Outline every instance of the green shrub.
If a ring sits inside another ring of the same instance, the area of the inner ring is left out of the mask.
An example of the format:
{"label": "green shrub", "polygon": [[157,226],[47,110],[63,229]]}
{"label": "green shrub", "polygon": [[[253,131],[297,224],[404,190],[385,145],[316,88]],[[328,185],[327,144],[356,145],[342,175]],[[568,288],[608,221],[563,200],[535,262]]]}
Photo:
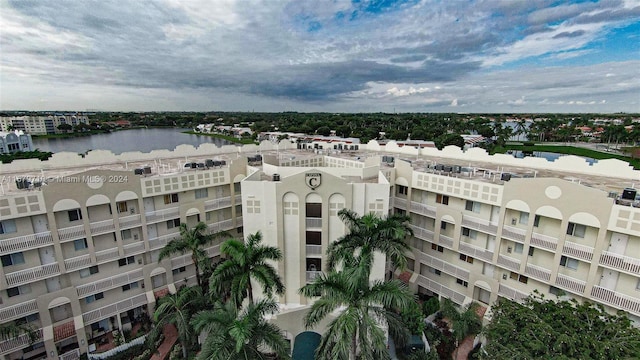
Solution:
{"label": "green shrub", "polygon": [[435,313],[440,309],[440,305],[439,301],[437,297],[433,297],[428,300],[422,304],[422,311],[425,317],[427,317]]}

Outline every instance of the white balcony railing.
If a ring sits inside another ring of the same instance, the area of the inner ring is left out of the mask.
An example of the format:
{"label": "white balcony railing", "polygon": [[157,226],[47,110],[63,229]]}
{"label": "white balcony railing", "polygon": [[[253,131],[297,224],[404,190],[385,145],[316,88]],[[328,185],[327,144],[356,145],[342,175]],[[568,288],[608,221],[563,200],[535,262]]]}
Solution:
{"label": "white balcony railing", "polygon": [[147,299],[146,294],[140,294],[133,297],[114,303],[98,309],[87,312],[83,314],[83,320],[85,324],[89,324],[125,311],[147,304]]}
{"label": "white balcony railing", "polygon": [[459,244],[459,251],[467,255],[490,262],[493,260],[494,253],[492,251],[478,247],[474,245],[466,243],[461,241]]}
{"label": "white balcony railing", "polygon": [[69,272],[84,268],[91,266],[91,258],[90,254],[85,254],[87,255],[83,255],[67,259],[64,260],[65,269],[68,273]]}
{"label": "white balcony railing", "polygon": [[403,198],[395,197],[394,196],[393,205],[395,207],[401,208],[406,210],[407,208],[407,200]]}
{"label": "white balcony railing", "polygon": [[131,256],[143,253],[146,251],[144,242],[140,241],[132,243],[123,246],[124,254],[124,256]]}
{"label": "white balcony railing", "polygon": [[309,228],[321,228],[322,226],[322,218],[311,218],[307,217],[305,220],[306,227]]}
{"label": "white balcony railing", "polygon": [[584,260],[590,262],[593,258],[594,249],[595,248],[568,241],[565,241],[562,251],[563,254],[571,257]]}
{"label": "white balcony railing", "polygon": [[227,207],[231,207],[231,197],[227,196],[229,197],[224,197],[205,201],[204,203],[204,207],[205,211],[210,211]]}
{"label": "white balcony railing", "polygon": [[80,358],[80,351],[79,349],[75,349],[70,351],[69,351],[61,355],[59,355],[59,360],[79,360]]}
{"label": "white balcony railing", "polygon": [[237,205],[242,203],[242,197],[239,193],[239,195],[235,195],[234,200],[235,204]]}
{"label": "white balcony railing", "polygon": [[602,265],[610,267],[638,275],[640,275],[640,259],[636,258],[613,253],[607,251],[603,251],[598,262]]}
{"label": "white balcony railing", "polygon": [[191,252],[187,253],[187,254],[172,258],[171,263],[172,269],[174,269],[193,264],[191,253]]}
{"label": "white balcony railing", "polygon": [[227,219],[229,220],[225,220],[210,224],[207,225],[207,226],[209,233],[214,234],[223,231],[228,231],[233,229],[234,227],[233,223],[233,219]]}
{"label": "white balcony railing", "polygon": [[180,216],[180,211],[179,207],[175,207],[171,208],[163,209],[144,213],[147,224],[157,223],[158,222],[165,221],[177,218]]}
{"label": "white balcony railing", "polygon": [[111,232],[115,231],[115,226],[114,221],[113,219],[109,219],[107,220],[94,222],[90,223],[90,228],[92,236],[93,235],[97,235]]}
{"label": "white balcony railing", "polygon": [[320,245],[314,245],[306,244],[306,255],[322,255],[322,246]]}
{"label": "white balcony railing", "polygon": [[118,248],[112,248],[110,249],[102,250],[95,253],[97,263],[100,264],[107,262],[116,260],[120,258]]}
{"label": "white balcony railing", "polygon": [[15,237],[0,241],[0,255],[18,252],[23,250],[30,249],[47,246],[53,244],[53,239],[52,235],[50,231],[45,231],[45,232]]}
{"label": "white balcony railing", "polygon": [[585,289],[586,282],[581,280],[576,279],[562,274],[558,274],[556,281],[556,285],[562,288],[581,295],[584,293]]}
{"label": "white balcony railing", "polygon": [[172,233],[152,238],[149,239],[149,246],[151,250],[153,250],[161,248],[165,246],[169,242],[174,239],[176,239],[180,237],[180,233],[179,232],[175,232],[173,233]]}
{"label": "white balcony railing", "polygon": [[[3,341],[0,341],[0,356],[22,348],[28,346],[31,342],[31,340],[27,334],[23,334],[15,338]],[[36,343],[43,338],[43,332],[42,328],[36,330]]]}
{"label": "white balcony railing", "polygon": [[215,245],[205,249],[205,253],[206,252],[208,257],[213,258],[211,257],[219,256],[221,253],[220,249],[220,245]]}
{"label": "white balcony railing", "polygon": [[494,222],[490,222],[489,220],[482,219],[470,216],[464,215],[462,221],[462,226],[466,227],[470,229],[477,230],[485,233],[490,234],[495,236],[497,232],[498,224]]}
{"label": "white balcony railing", "polygon": [[551,271],[542,267],[531,264],[527,264],[525,268],[525,274],[531,277],[548,282],[550,280],[551,272]]}
{"label": "white balcony railing", "polygon": [[307,283],[313,282],[322,272],[320,271],[306,271],[306,279]]}
{"label": "white balcony railing", "polygon": [[531,238],[530,243],[535,246],[541,248],[549,250],[555,252],[557,248],[558,241],[557,238],[533,232]]}
{"label": "white balcony railing", "polygon": [[465,295],[457,292],[445,286],[422,275],[419,275],[417,279],[417,284],[433,292],[450,299],[454,302],[460,305],[463,303],[466,297]]}
{"label": "white balcony railing", "polygon": [[124,229],[133,228],[141,225],[142,223],[140,214],[136,214],[132,215],[126,216],[119,218],[119,223],[120,229]]}
{"label": "white balcony railing", "polygon": [[87,284],[76,287],[76,290],[79,297],[85,297],[89,295],[107,290],[131,283],[140,280],[144,278],[143,269],[139,269],[127,273],[121,274]]}
{"label": "white balcony railing", "polygon": [[447,248],[452,249],[453,247],[453,240],[452,238],[441,234],[440,236],[439,234],[439,239],[438,243],[443,246]]}
{"label": "white balcony railing", "polygon": [[499,289],[498,294],[506,298],[516,301],[520,301],[528,297],[528,294],[522,292],[500,283],[499,285]]}
{"label": "white balcony railing", "polygon": [[49,264],[38,266],[31,268],[6,274],[5,276],[8,286],[16,286],[28,283],[34,281],[44,279],[58,275],[60,275],[60,268],[58,263],[54,262]]}
{"label": "white balcony railing", "polygon": [[601,300],[617,307],[623,310],[628,311],[637,315],[640,314],[640,299],[636,297],[632,297],[598,286],[594,286],[591,292],[591,296],[597,299]]}
{"label": "white balcony railing", "polygon": [[33,299],[32,300],[28,300],[18,304],[11,306],[4,307],[0,309],[0,322],[6,322],[15,319],[23,317],[38,312],[37,300]]}
{"label": "white balcony railing", "polygon": [[502,237],[505,238],[515,241],[520,242],[524,242],[526,237],[526,230],[514,227],[508,226],[503,226],[502,233]]}
{"label": "white balcony railing", "polygon": [[414,237],[431,242],[435,241],[434,240],[434,235],[433,231],[428,230],[417,226],[415,225],[410,225],[410,226],[414,233]]}
{"label": "white balcony railing", "polygon": [[64,242],[79,239],[87,237],[86,236],[84,225],[79,225],[58,229],[58,235],[61,242]]}
{"label": "white balcony railing", "polygon": [[513,258],[500,254],[499,253],[497,264],[498,262],[498,265],[513,271],[519,271],[520,265],[520,260]]}
{"label": "white balcony railing", "polygon": [[[410,211],[419,214],[434,218],[436,217],[436,207],[429,205],[413,201],[411,201],[410,207]],[[404,199],[400,199],[403,201],[404,203]]]}
{"label": "white balcony railing", "polygon": [[420,254],[420,262],[428,266],[446,273],[457,278],[462,279],[468,281],[470,274],[468,270],[455,266],[447,262],[443,261],[439,259],[423,253],[424,254]]}

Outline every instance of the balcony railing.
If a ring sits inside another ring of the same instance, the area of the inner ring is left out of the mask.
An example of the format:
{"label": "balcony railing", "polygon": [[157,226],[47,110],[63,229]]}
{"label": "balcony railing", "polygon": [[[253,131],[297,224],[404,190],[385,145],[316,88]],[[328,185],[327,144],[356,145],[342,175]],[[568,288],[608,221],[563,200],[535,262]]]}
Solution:
{"label": "balcony railing", "polygon": [[454,302],[460,305],[463,303],[466,297],[465,295],[457,292],[445,286],[422,275],[419,275],[417,279],[417,284],[433,292],[450,299]]}
{"label": "balcony railing", "polygon": [[305,220],[306,227],[309,228],[321,228],[322,226],[322,218],[311,218],[307,217]]}
{"label": "balcony railing", "polygon": [[144,213],[147,224],[150,224],[169,220],[174,219],[180,216],[180,211],[179,207],[175,207],[171,208],[163,209]]}
{"label": "balcony railing", "polygon": [[492,251],[478,247],[474,245],[466,243],[461,241],[459,244],[459,251],[467,255],[490,262],[492,261],[494,253]]}
{"label": "balcony railing", "polygon": [[129,244],[123,246],[124,254],[124,256],[131,256],[143,253],[146,251],[144,242],[140,241],[137,242]]}
{"label": "balcony railing", "polygon": [[306,280],[309,284],[309,282],[312,282],[323,272],[319,271],[306,271]]}
{"label": "balcony railing", "polygon": [[189,254],[182,255],[171,259],[171,263],[172,269],[174,269],[193,264],[191,253],[187,253]]}
{"label": "balcony railing", "polygon": [[37,300],[33,299],[11,306],[4,307],[0,309],[0,322],[5,322],[32,314],[38,312]]}
{"label": "balcony railing", "polygon": [[23,250],[36,248],[51,245],[53,244],[53,239],[52,235],[50,231],[33,234],[15,237],[0,241],[0,255],[18,252]]}
{"label": "balcony railing", "polygon": [[499,289],[498,294],[506,298],[516,301],[520,301],[528,297],[528,294],[522,292],[500,283],[499,285]]}
{"label": "balcony railing", "polygon": [[115,226],[114,221],[113,219],[109,219],[107,220],[95,222],[90,223],[91,234],[93,235],[97,235],[111,232],[115,231]]}
{"label": "balcony railing", "polygon": [[57,342],[73,336],[76,334],[74,320],[72,320],[63,324],[53,327],[54,342]]}
{"label": "balcony railing", "polygon": [[540,234],[533,232],[531,238],[530,243],[535,246],[541,248],[549,250],[555,252],[557,248],[558,239],[550,236]]}
{"label": "balcony railing", "polygon": [[589,262],[592,261],[594,248],[587,246],[568,241],[565,241],[562,251],[563,254],[571,257],[581,259]]}
{"label": "balcony railing", "polygon": [[120,229],[124,229],[133,228],[141,225],[142,224],[141,219],[141,215],[139,214],[133,214],[135,215],[131,215],[119,218],[119,223]]}
{"label": "balcony railing", "polygon": [[548,282],[550,280],[551,272],[551,271],[542,267],[531,264],[527,264],[525,268],[525,274],[531,277]]}
{"label": "balcony railing", "polygon": [[453,239],[450,237],[443,235],[439,235],[439,239],[438,243],[443,246],[447,248],[452,249],[453,247]]}
{"label": "balcony railing", "polygon": [[636,314],[640,314],[640,299],[622,294],[599,286],[595,286],[592,288],[591,295],[592,297],[598,299],[615,306],[619,308]]}
{"label": "balcony railing", "polygon": [[114,315],[143,305],[147,305],[147,299],[146,294],[140,294],[135,296],[101,308],[87,312],[83,314],[83,320],[85,324],[89,324]]}
{"label": "balcony railing", "polygon": [[64,263],[66,271],[69,272],[84,268],[91,266],[91,258],[90,254],[85,254],[87,255],[82,255],[80,256],[67,259],[64,260]]}
{"label": "balcony railing", "polygon": [[423,228],[414,225],[410,225],[414,233],[414,237],[431,242],[435,241],[434,240],[434,235],[433,231],[427,230]]}
{"label": "balcony railing", "polygon": [[58,235],[61,242],[64,242],[79,239],[87,237],[86,236],[84,225],[79,225],[75,226],[58,229]]}
{"label": "balcony railing", "polygon": [[562,288],[581,295],[584,293],[585,289],[586,282],[581,280],[576,279],[562,274],[558,274],[556,281],[556,285]]}
{"label": "balcony railing", "polygon": [[99,264],[119,259],[120,257],[119,253],[118,248],[110,248],[112,249],[101,250],[103,251],[98,251],[95,253],[96,257],[96,262]]}
{"label": "balcony railing", "polygon": [[[410,207],[410,211],[419,214],[434,218],[436,217],[436,207],[421,203],[413,201],[411,201]],[[404,201],[404,198],[400,200]]]}
{"label": "balcony railing", "polygon": [[519,242],[524,242],[526,237],[526,230],[517,228],[515,227],[507,226],[503,226],[502,233],[502,237],[505,238]]}
{"label": "balcony railing", "polygon": [[498,265],[513,271],[519,271],[520,265],[520,260],[513,258],[500,254],[499,253],[497,264],[498,262]]}
{"label": "balcony railing", "polygon": [[[21,348],[28,346],[31,342],[31,340],[27,334],[23,334],[19,336],[10,340],[0,341],[0,355],[6,354]],[[36,330],[36,343],[43,338],[43,332],[42,328]]]}
{"label": "balcony railing", "polygon": [[204,207],[205,211],[210,211],[223,208],[226,207],[230,207],[231,205],[231,198],[230,196],[228,197],[224,197],[216,199],[208,200],[204,202]]}
{"label": "balcony railing", "polygon": [[39,266],[15,272],[9,273],[5,275],[8,286],[16,286],[24,284],[38,280],[44,279],[58,275],[60,275],[60,268],[58,262],[48,264]]}
{"label": "balcony railing", "polygon": [[221,253],[220,249],[220,245],[215,245],[205,249],[205,253],[206,252],[208,257],[213,258],[211,257],[219,256]]}
{"label": "balcony railing", "polygon": [[493,223],[488,220],[473,217],[464,215],[462,221],[462,226],[475,230],[496,236],[498,225],[497,223]]}
{"label": "balcony railing", "polygon": [[437,258],[431,256],[423,253],[419,255],[421,264],[422,263],[428,266],[446,273],[452,276],[468,281],[470,275],[469,271],[450,264]]}
{"label": "balcony railing", "polygon": [[59,355],[59,360],[79,360],[80,358],[80,351],[79,349],[75,349],[70,351],[69,351],[61,355]]}
{"label": "balcony railing", "polygon": [[213,234],[223,231],[225,231],[232,230],[234,227],[233,223],[233,219],[227,219],[229,220],[225,220],[218,222],[210,224],[209,223],[207,227],[209,232]]}
{"label": "balcony railing", "polygon": [[143,269],[139,269],[127,273],[114,276],[94,282],[76,287],[76,290],[79,297],[85,297],[89,295],[107,290],[131,283],[139,280],[144,279]]}
{"label": "balcony railing", "polygon": [[635,274],[640,276],[640,259],[636,258],[613,253],[607,251],[603,251],[600,257],[599,262],[600,264],[620,270]]}
{"label": "balcony railing", "polygon": [[322,255],[322,246],[320,245],[314,245],[306,244],[306,255]]}
{"label": "balcony railing", "polygon": [[180,233],[179,232],[176,232],[172,233],[156,237],[149,239],[149,246],[151,250],[153,250],[161,248],[165,246],[166,244],[172,240],[180,237]]}
{"label": "balcony railing", "polygon": [[237,205],[242,203],[242,197],[239,193],[239,195],[235,195],[234,200],[235,204]]}
{"label": "balcony railing", "polygon": [[395,197],[394,196],[393,206],[396,207],[401,208],[406,210],[407,208],[407,200],[403,198]]}

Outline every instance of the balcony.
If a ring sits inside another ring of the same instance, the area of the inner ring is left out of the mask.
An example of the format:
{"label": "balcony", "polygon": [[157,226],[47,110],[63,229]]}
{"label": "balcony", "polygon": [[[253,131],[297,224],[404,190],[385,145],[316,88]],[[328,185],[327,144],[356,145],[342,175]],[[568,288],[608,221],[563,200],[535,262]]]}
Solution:
{"label": "balcony", "polygon": [[478,247],[474,245],[466,243],[461,241],[459,244],[459,252],[463,253],[472,257],[484,260],[488,262],[492,262],[494,253],[492,251]]}
{"label": "balcony", "polygon": [[143,305],[147,305],[147,299],[146,294],[140,294],[135,296],[116,303],[105,306],[98,309],[87,312],[83,314],[83,320],[86,325],[117,314]]}
{"label": "balcony", "polygon": [[219,232],[232,230],[234,227],[233,223],[233,219],[227,219],[229,220],[225,220],[218,222],[210,224],[207,226],[209,233],[214,234]]}
{"label": "balcony", "polygon": [[192,258],[191,257],[191,253],[187,253],[189,254],[182,255],[171,259],[171,265],[172,269],[174,269],[186,266],[193,264]]}
{"label": "balcony", "polygon": [[306,282],[309,283],[314,281],[322,272],[320,271],[306,271]]}
{"label": "balcony", "polygon": [[[24,334],[10,340],[0,341],[0,355],[6,354],[25,347],[30,345],[31,343],[28,335]],[[43,338],[43,332],[42,328],[36,330],[37,342]]]}
{"label": "balcony", "polygon": [[57,326],[53,326],[54,343],[73,336],[76,334],[75,325],[73,319],[65,323]]}
{"label": "balcony", "polygon": [[403,198],[395,197],[394,196],[393,206],[399,208],[407,210],[407,200]]}
{"label": "balcony", "polygon": [[318,229],[322,228],[322,218],[311,218],[307,217],[305,220],[305,223],[308,230],[310,228],[314,228]]}
{"label": "balcony", "polygon": [[562,251],[563,254],[571,257],[584,260],[588,262],[592,261],[594,248],[587,246],[568,241],[565,241]]}
{"label": "balcony", "polygon": [[146,251],[144,242],[140,241],[137,242],[129,244],[123,246],[124,254],[124,256],[131,256],[143,253]]}
{"label": "balcony", "polygon": [[8,286],[16,286],[32,282],[38,280],[49,278],[55,276],[60,275],[60,268],[58,262],[48,264],[39,266],[15,272],[9,273],[5,275]]}
{"label": "balcony", "polygon": [[551,274],[551,271],[542,267],[531,264],[527,264],[525,268],[525,274],[529,276],[530,277],[547,282],[549,282]]}
{"label": "balcony", "polygon": [[314,245],[306,244],[306,254],[307,256],[311,255],[316,256],[321,256],[322,254],[322,246],[320,245]]}
{"label": "balcony", "polygon": [[235,195],[234,200],[235,204],[238,205],[242,203],[242,197],[240,193],[239,195]]}
{"label": "balcony", "polygon": [[119,225],[121,230],[126,229],[133,228],[141,225],[142,224],[141,219],[141,215],[139,214],[133,214],[135,215],[131,215],[119,218]]}
{"label": "balcony", "polygon": [[460,305],[463,303],[466,297],[465,295],[457,292],[445,286],[422,275],[419,275],[417,279],[417,284],[429,290],[442,296],[450,299],[457,304]]}
{"label": "balcony", "polygon": [[113,219],[109,219],[107,220],[95,222],[90,223],[90,230],[92,235],[94,236],[111,232],[115,232],[115,226],[114,221]]}
{"label": "balcony", "polygon": [[180,233],[179,232],[176,232],[172,233],[156,237],[149,239],[149,246],[150,250],[154,250],[157,249],[162,248],[167,245],[166,244],[172,240],[180,237]]}
{"label": "balcony", "polygon": [[540,234],[533,232],[531,237],[530,244],[537,247],[549,250],[555,253],[557,246],[558,240],[554,237],[549,236]]}
{"label": "balcony", "polygon": [[24,250],[37,248],[47,246],[53,244],[53,239],[52,235],[50,231],[33,234],[15,237],[0,241],[0,255],[18,252]]}
{"label": "balcony", "polygon": [[89,254],[79,256],[67,259],[64,260],[65,270],[69,272],[77,270],[91,266],[91,258],[90,254]]}
{"label": "balcony", "polygon": [[595,286],[592,288],[591,295],[592,297],[603,301],[618,308],[628,311],[637,315],[640,315],[640,299],[622,294],[599,286]]}
{"label": "balcony", "polygon": [[[421,203],[413,201],[411,201],[410,207],[410,211],[417,214],[424,215],[433,218],[437,217],[436,216],[436,207]],[[403,199],[399,199],[404,202],[405,200]],[[406,208],[406,205],[402,205],[405,206]]]}
{"label": "balcony", "polygon": [[38,308],[36,300],[32,299],[12,306],[4,307],[0,310],[0,322],[6,322],[38,312]]}
{"label": "balcony", "polygon": [[95,253],[96,259],[97,264],[100,264],[119,259],[120,257],[119,253],[118,248],[110,248],[112,249],[101,250],[103,251],[98,251]]}
{"label": "balcony", "polygon": [[443,261],[439,259],[423,253],[419,255],[420,263],[424,264],[433,268],[439,270],[457,278],[459,278],[468,281],[470,273],[466,270],[450,264],[450,263]]}
{"label": "balcony", "polygon": [[497,232],[498,227],[498,223],[493,223],[488,220],[478,218],[464,215],[462,221],[462,226],[471,229],[483,232],[495,236]]}
{"label": "balcony", "polygon": [[526,230],[517,228],[515,227],[507,226],[503,226],[502,233],[502,237],[505,238],[518,242],[522,243],[525,241],[526,235]]}
{"label": "balcony", "polygon": [[76,290],[79,297],[85,297],[92,294],[104,291],[124,285],[140,280],[144,278],[143,269],[139,269],[127,273],[114,276],[91,283],[83,285],[76,287]]}
{"label": "balcony", "polygon": [[447,248],[452,249],[453,247],[453,239],[450,237],[442,235],[439,235],[439,239],[438,244],[439,244]]}
{"label": "balcony", "polygon": [[423,228],[413,225],[409,225],[411,229],[412,229],[414,233],[414,237],[431,242],[435,241],[434,240],[434,235],[433,231],[427,230]]}
{"label": "balcony", "polygon": [[61,355],[59,355],[59,359],[57,360],[79,360],[80,358],[80,351],[79,349],[76,349],[69,351]]}
{"label": "balcony", "polygon": [[204,210],[206,211],[210,211],[219,209],[232,206],[231,205],[231,197],[225,197],[221,198],[204,201]]}
{"label": "balcony", "polygon": [[497,264],[498,262],[498,265],[510,270],[517,272],[519,271],[520,267],[520,260],[513,258],[500,254],[499,253]]}
{"label": "balcony", "polygon": [[57,230],[60,242],[64,242],[78,239],[85,238],[86,236],[84,225],[78,225],[76,226],[68,227]]}
{"label": "balcony", "polygon": [[180,216],[180,211],[179,207],[169,208],[155,211],[147,212],[145,213],[145,217],[147,224],[151,224],[169,220],[177,218]]}
{"label": "balcony", "polygon": [[500,283],[498,293],[499,295],[514,301],[521,301],[529,296],[527,294]]}
{"label": "balcony", "polygon": [[603,251],[600,257],[599,262],[601,265],[609,267],[636,275],[640,275],[640,259],[613,253],[607,251]]}
{"label": "balcony", "polygon": [[586,282],[581,280],[576,279],[562,274],[558,274],[555,283],[558,286],[564,289],[581,295],[584,293],[585,289]]}
{"label": "balcony", "polygon": [[220,249],[220,245],[215,245],[211,247],[205,249],[205,251],[208,257],[212,258],[220,255],[221,253]]}

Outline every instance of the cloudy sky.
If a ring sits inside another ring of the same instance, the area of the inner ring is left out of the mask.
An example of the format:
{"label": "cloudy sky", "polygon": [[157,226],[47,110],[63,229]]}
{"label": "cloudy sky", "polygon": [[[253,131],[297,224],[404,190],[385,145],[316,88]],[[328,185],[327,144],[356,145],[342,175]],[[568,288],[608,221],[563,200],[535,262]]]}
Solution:
{"label": "cloudy sky", "polygon": [[205,0],[108,1],[70,0],[52,1],[0,0],[0,109],[45,110],[49,109],[134,111],[173,110],[380,112],[640,112],[640,0],[569,1],[533,0]]}

